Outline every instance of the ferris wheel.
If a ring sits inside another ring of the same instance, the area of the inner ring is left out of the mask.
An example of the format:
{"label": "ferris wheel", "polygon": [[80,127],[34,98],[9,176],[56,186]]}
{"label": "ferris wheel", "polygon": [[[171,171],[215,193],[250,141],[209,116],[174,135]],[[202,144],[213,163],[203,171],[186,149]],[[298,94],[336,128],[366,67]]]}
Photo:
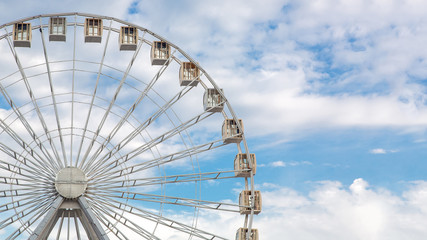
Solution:
{"label": "ferris wheel", "polygon": [[[231,239],[205,221],[200,216],[219,216],[223,213],[239,216],[242,220],[235,228],[237,240],[258,240],[258,230],[253,227],[253,217],[261,211],[261,194],[255,190],[256,157],[249,151],[244,135],[243,121],[236,116],[224,92],[195,60],[173,43],[143,27],[111,17],[79,13],[64,13],[33,16],[8,23],[0,26],[0,155],[0,239]],[[231,187],[241,187],[241,194],[232,192]]]}

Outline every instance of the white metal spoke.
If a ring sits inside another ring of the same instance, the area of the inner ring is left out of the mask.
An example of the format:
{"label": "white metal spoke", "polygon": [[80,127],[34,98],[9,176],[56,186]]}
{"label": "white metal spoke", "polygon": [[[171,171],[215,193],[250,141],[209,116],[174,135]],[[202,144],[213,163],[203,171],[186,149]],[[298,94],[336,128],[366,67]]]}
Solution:
{"label": "white metal spoke", "polygon": [[110,189],[126,187],[137,187],[155,185],[159,185],[175,183],[192,182],[204,181],[217,180],[223,179],[236,178],[235,173],[237,171],[222,171],[218,172],[200,173],[187,174],[164,176],[153,177],[147,178],[128,178],[125,180],[116,180],[114,177],[110,180],[105,180],[101,182],[95,182],[88,187],[88,189]]}
{"label": "white metal spoke", "polygon": [[[237,204],[226,203],[210,201],[206,201],[197,199],[193,199],[177,197],[162,195],[149,194],[145,193],[140,193],[128,191],[108,190],[104,190],[98,191],[93,195],[100,197],[109,197],[121,199],[142,201],[153,202],[168,204],[185,206],[195,208],[202,208],[212,210],[217,210],[233,212],[239,213],[239,205]],[[249,205],[244,207],[250,207]]]}
{"label": "white metal spoke", "polygon": [[16,63],[19,69],[26,87],[26,89],[30,97],[36,111],[41,124],[44,131],[46,135],[49,140],[49,144],[51,145],[52,149],[58,163],[61,167],[63,167],[57,150],[54,141],[52,141],[52,137],[51,137],[46,123],[35,98],[33,91],[31,88],[23,68],[21,64],[17,54],[14,50],[12,46],[11,41],[9,38],[7,38],[9,45],[11,51],[14,57]]}
{"label": "white metal spoke", "polygon": [[96,204],[92,204],[92,209],[95,215],[97,216],[99,221],[112,233],[118,238],[121,240],[122,239],[128,239],[124,233],[117,227],[117,224],[111,222],[106,216],[100,209]]}
{"label": "white metal spoke", "polygon": [[[8,155],[13,158],[16,163],[12,164],[4,160],[0,160],[0,168],[5,170],[11,173],[17,174],[31,178],[38,179],[46,180],[48,181],[53,179],[51,177],[53,173],[50,169],[46,169],[43,165],[39,165],[35,164],[30,160],[17,153],[12,150],[6,151],[4,146],[0,143],[0,150]],[[40,172],[41,169],[43,169],[47,172]],[[22,160],[19,160],[18,157],[22,158]],[[26,171],[28,174],[23,174]],[[33,166],[29,165],[30,162]],[[33,175],[27,175],[31,174]]]}
{"label": "white metal spoke", "polygon": [[97,92],[101,74],[102,73],[102,69],[104,65],[104,62],[107,51],[108,43],[110,38],[111,28],[112,21],[110,21],[110,29],[108,33],[101,60],[99,64],[99,70],[98,68],[97,78],[89,107],[85,123],[85,125],[82,138],[80,144],[77,157],[75,166],[78,166],[81,152],[83,145],[83,143],[88,126],[91,114],[92,114],[92,110]]}
{"label": "white metal spoke", "polygon": [[[15,201],[11,201],[5,204],[1,205],[0,206],[0,212],[4,212],[13,211],[16,209],[14,208],[26,206],[30,204],[34,203],[34,197],[38,196],[40,194],[35,192],[36,193],[30,194],[24,198],[20,198],[19,200]],[[53,197],[53,194],[49,195],[47,195],[48,199],[50,197]]]}
{"label": "white metal spoke", "polygon": [[[113,161],[114,161],[112,157],[118,152],[126,146],[152,123],[163,114],[175,103],[184,96],[187,92],[191,90],[191,88],[187,89],[183,89],[177,94],[168,102],[148,118],[145,122],[141,124],[123,139],[118,143],[109,151],[102,156],[101,158],[97,159],[97,163],[90,169],[89,174],[92,174],[92,172],[95,172],[100,169],[103,165],[107,165]],[[92,158],[98,157],[101,152],[100,150],[99,153]],[[157,139],[166,140],[160,136],[159,136]],[[170,137],[174,136],[175,135],[170,135]]]}
{"label": "white metal spoke", "polygon": [[[13,223],[20,220],[21,219],[28,216],[29,215],[35,215],[37,214],[45,208],[51,201],[51,199],[47,198],[42,198],[21,210],[17,211],[12,216],[0,221],[0,229],[4,228]],[[38,209],[40,210],[38,211],[34,211]]]}
{"label": "white metal spoke", "polygon": [[[136,223],[128,218],[123,214],[117,212],[117,210],[122,210],[117,208],[112,204],[108,204],[108,205],[103,202],[102,204],[98,204],[97,201],[92,199],[93,206],[95,206],[99,212],[101,212],[105,215],[115,220],[123,226],[127,227],[146,239],[153,239],[160,240],[160,239],[143,228],[139,226],[140,225]],[[109,222],[109,226],[111,226],[111,222]]]}
{"label": "white metal spoke", "polygon": [[[44,195],[50,192],[45,189],[39,189],[29,188],[25,188],[19,187],[21,188],[15,188],[12,190],[1,190],[0,193],[0,197],[20,197],[29,195],[33,196],[38,195]],[[22,192],[25,191],[25,193]]]}
{"label": "white metal spoke", "polygon": [[[126,166],[121,169],[115,170],[111,170],[118,166],[113,166],[106,169],[103,174],[101,174],[89,179],[90,182],[93,178],[97,181],[106,179],[111,178],[123,176],[155,167],[194,155],[217,148],[223,146],[222,140],[218,140],[200,145],[178,152],[166,155],[152,160],[134,164],[130,166]],[[125,155],[121,158],[125,160],[121,164],[128,161],[138,155],[136,154],[131,156]]]}
{"label": "white metal spoke", "polygon": [[54,110],[57,125],[57,129],[59,134],[61,148],[62,150],[62,155],[65,168],[67,166],[68,166],[67,158],[65,148],[64,141],[62,133],[62,128],[60,122],[60,118],[58,112],[54,89],[53,84],[50,67],[44,36],[41,17],[40,20],[40,34],[42,41],[43,51],[45,59],[49,84]]}
{"label": "white metal spoke", "polygon": [[[87,165],[88,165],[87,169],[91,169],[91,166],[102,151],[103,149],[102,145],[103,146],[109,143],[110,141],[116,134],[134,111],[138,105],[145,97],[159,79],[168,66],[172,58],[172,55],[163,66],[158,71],[150,82],[142,92],[120,120],[116,126],[114,127],[109,135],[96,151],[89,161]],[[98,161],[98,163],[102,163],[102,161]]]}
{"label": "white metal spoke", "polygon": [[[126,162],[141,154],[149,149],[154,147],[164,141],[170,138],[201,121],[209,116],[213,113],[210,113],[205,116],[202,114],[195,117],[175,128],[157,137],[146,143],[126,154],[122,156],[117,158],[116,163],[113,167],[108,167],[107,169],[103,169],[99,172],[105,172],[117,166],[117,160],[124,160],[121,162]],[[219,141],[215,141],[204,145],[212,145]],[[118,146],[116,152],[124,147],[122,146]],[[110,158],[114,155],[110,152],[109,156],[103,156]],[[198,153],[196,152],[191,152],[193,153],[186,156],[188,156]],[[156,159],[149,162],[160,160]],[[189,149],[188,148],[189,152],[193,149]],[[213,148],[211,146],[208,150]],[[169,157],[170,155],[165,156]]]}
{"label": "white metal spoke", "polygon": [[36,208],[34,208],[33,215],[26,220],[25,222],[21,222],[21,227],[19,228],[6,239],[14,239],[24,232],[25,231],[35,223],[35,222],[49,211],[56,200],[48,200],[49,202],[44,204],[43,207],[40,203],[40,206]]}
{"label": "white metal spoke", "polygon": [[[12,129],[2,120],[0,120],[0,128],[4,130],[12,139],[30,155],[40,164],[40,166],[48,168],[50,167],[51,170],[47,169],[46,170],[50,171],[58,168],[57,165],[49,155],[49,154],[31,128],[27,122],[28,127],[26,127],[26,129],[33,133],[32,137],[35,142],[42,152],[44,154],[45,158],[42,157],[32,148],[31,148],[29,144],[25,141]],[[10,149],[10,148],[2,143],[0,143],[2,147],[2,152],[3,151],[5,151],[3,149]],[[24,119],[20,113],[18,114],[21,115],[20,120]],[[45,159],[46,158],[47,158],[47,163]]]}
{"label": "white metal spoke", "polygon": [[138,46],[138,47],[133,56],[126,70],[124,75],[121,80],[107,109],[101,121],[98,126],[98,128],[95,135],[92,139],[87,149],[85,154],[82,159],[82,161],[80,165],[80,168],[85,169],[87,168],[87,164],[85,164],[85,162],[92,148],[96,138],[100,132],[114,104],[117,99],[119,93],[130,71],[137,56],[142,45],[142,41],[141,41]]}
{"label": "white metal spoke", "polygon": [[[76,34],[77,28],[77,15],[75,15],[74,18],[75,24],[74,22],[73,49],[73,57],[72,61],[73,65],[72,74],[72,79],[71,92],[72,96],[71,105],[71,125],[70,144],[70,166],[73,166],[73,145],[74,127],[74,120],[75,90],[75,82],[76,54],[76,38],[77,32]],[[76,159],[76,163],[74,166],[77,166],[77,161]],[[78,235],[79,240],[80,239],[80,235]]]}
{"label": "white metal spoke", "polygon": [[[11,185],[29,187],[38,188],[42,188],[49,185],[42,183],[35,183],[29,179],[26,179],[14,177],[8,177],[0,176],[0,184],[5,185]],[[25,183],[25,182],[29,182],[30,183]]]}
{"label": "white metal spoke", "polygon": [[203,239],[221,239],[228,240],[216,235],[179,222],[173,220],[150,212],[142,209],[134,205],[129,204],[124,202],[117,201],[111,198],[105,198],[105,197],[101,199],[97,199],[97,201],[101,202],[105,205],[111,205],[115,207],[115,208],[142,218],[150,221],[155,222],[167,227],[189,234],[193,234],[193,235]]}

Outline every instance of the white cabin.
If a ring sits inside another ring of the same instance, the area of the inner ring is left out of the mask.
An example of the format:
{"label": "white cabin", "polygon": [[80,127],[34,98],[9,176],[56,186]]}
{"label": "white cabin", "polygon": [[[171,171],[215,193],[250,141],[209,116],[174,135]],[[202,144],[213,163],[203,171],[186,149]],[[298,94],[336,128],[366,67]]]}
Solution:
{"label": "white cabin", "polygon": [[[238,177],[250,177],[250,171],[252,170],[254,176],[256,173],[256,158],[255,154],[251,153],[250,152],[249,157],[252,167],[251,169],[249,162],[247,155],[248,154],[238,153],[235,158],[234,163],[235,176]],[[243,171],[246,170],[248,171]]]}
{"label": "white cabin", "polygon": [[84,30],[85,42],[88,42],[101,43],[103,30],[103,24],[102,19],[92,18],[86,18],[85,21]]}
{"label": "white cabin", "polygon": [[151,64],[154,65],[163,65],[169,59],[170,55],[170,47],[168,43],[167,42],[159,41],[154,41],[151,50]]}
{"label": "white cabin", "polygon": [[[204,110],[208,112],[220,112],[223,110],[224,106],[224,100],[223,98],[217,89],[211,88],[207,89],[206,88],[203,99]],[[222,88],[220,91],[224,92],[223,91]]]}
{"label": "white cabin", "polygon": [[[236,233],[236,240],[246,240],[246,235],[248,232],[248,228],[239,228]],[[259,238],[258,229],[253,229],[252,227],[251,232],[251,234],[249,239],[252,240],[259,240]]]}
{"label": "white cabin", "polygon": [[254,214],[258,214],[261,212],[262,204],[261,194],[260,191],[254,191],[254,197],[251,196],[251,191],[249,190],[244,190],[240,193],[239,200],[240,210],[240,214],[250,214],[251,212],[251,206],[253,200],[254,202]]}
{"label": "white cabin", "polygon": [[49,41],[66,41],[66,18],[64,17],[51,17],[49,21]]}
{"label": "white cabin", "polygon": [[31,27],[31,23],[16,23],[14,24],[13,33],[13,39],[14,47],[31,47],[32,31]]}
{"label": "white cabin", "polygon": [[121,29],[119,38],[120,50],[127,51],[135,51],[137,47],[138,37],[138,31],[136,27],[124,26],[122,26]]}
{"label": "white cabin", "polygon": [[194,63],[190,62],[182,62],[180,69],[180,77],[179,75],[180,82],[180,86],[197,86],[198,82],[200,81],[199,77],[200,73],[200,71],[196,65]]}
{"label": "white cabin", "polygon": [[243,123],[241,119],[238,120],[242,128],[242,129],[239,129],[238,125],[234,119],[225,119],[222,128],[222,134],[223,142],[226,143],[240,143],[242,139],[243,128]]}

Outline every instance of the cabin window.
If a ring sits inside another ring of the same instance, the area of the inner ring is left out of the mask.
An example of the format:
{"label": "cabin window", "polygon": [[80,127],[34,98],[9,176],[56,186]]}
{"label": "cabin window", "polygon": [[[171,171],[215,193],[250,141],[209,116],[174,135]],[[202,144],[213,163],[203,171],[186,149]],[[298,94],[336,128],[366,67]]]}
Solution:
{"label": "cabin window", "polygon": [[121,43],[124,44],[136,44],[137,42],[137,29],[134,27],[122,27],[122,34]]}
{"label": "cabin window", "polygon": [[90,18],[86,18],[85,21],[84,32],[85,30],[85,42],[95,42],[100,43],[102,39],[102,35],[103,27],[102,19]]}
{"label": "cabin window", "polygon": [[31,34],[32,32],[31,23],[15,23],[13,29],[13,39],[14,47],[31,47]]}
{"label": "cabin window", "polygon": [[65,34],[65,30],[66,22],[65,18],[51,18],[50,21],[50,34],[59,35],[63,35]]}
{"label": "cabin window", "polygon": [[30,40],[31,32],[30,34],[31,28],[31,24],[29,23],[16,23],[14,26],[14,40],[21,41],[28,41]]}

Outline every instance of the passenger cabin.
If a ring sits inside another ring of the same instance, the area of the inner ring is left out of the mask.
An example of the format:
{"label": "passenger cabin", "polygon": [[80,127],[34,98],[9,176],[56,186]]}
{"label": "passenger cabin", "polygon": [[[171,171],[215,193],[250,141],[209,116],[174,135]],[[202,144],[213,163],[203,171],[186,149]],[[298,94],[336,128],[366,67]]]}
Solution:
{"label": "passenger cabin", "polygon": [[14,24],[13,33],[13,39],[14,47],[31,47],[32,31],[31,27],[31,23],[16,23]]}
{"label": "passenger cabin", "polygon": [[103,24],[102,19],[92,18],[87,18],[85,19],[84,30],[85,42],[88,42],[101,43],[103,30]]}
{"label": "passenger cabin", "polygon": [[[250,170],[252,170],[254,176],[256,173],[256,158],[255,154],[251,153],[249,155],[249,159],[251,160],[248,160],[247,154],[246,154],[241,153],[237,154],[235,158],[234,163],[235,176],[238,177],[250,177]],[[250,165],[252,165],[252,169],[251,167]]]}
{"label": "passenger cabin", "polygon": [[154,41],[151,50],[151,64],[154,65],[164,65],[169,58],[170,56],[170,47],[168,43],[167,42],[159,41]]}
{"label": "passenger cabin", "polygon": [[238,125],[234,119],[225,119],[222,128],[222,134],[223,142],[226,143],[240,143],[242,139],[243,127],[243,123],[241,119],[238,120],[242,129],[239,129]]}
{"label": "passenger cabin", "polygon": [[196,65],[194,63],[190,62],[182,62],[180,69],[180,77],[179,75],[180,82],[180,86],[197,86],[198,82],[200,81],[199,77],[200,73],[200,71]]}
{"label": "passenger cabin", "polygon": [[254,214],[258,214],[261,212],[262,204],[261,194],[260,191],[254,191],[254,197],[251,196],[251,191],[249,190],[244,190],[240,193],[239,200],[240,210],[240,214],[250,214],[251,212],[251,206],[253,200],[254,202]]}
{"label": "passenger cabin", "polygon": [[[223,98],[217,89],[212,89],[208,88],[210,89],[206,89],[203,99],[204,110],[208,112],[220,112],[223,110],[224,104],[224,100]],[[223,91],[222,89],[219,91]]]}
{"label": "passenger cabin", "polygon": [[49,41],[66,41],[66,19],[63,17],[51,17],[49,21]]}
{"label": "passenger cabin", "polygon": [[[236,240],[246,240],[246,235],[248,232],[248,228],[239,228],[236,234]],[[251,229],[251,234],[249,239],[252,240],[259,240],[259,238],[258,229]]]}
{"label": "passenger cabin", "polygon": [[136,27],[124,26],[122,26],[121,29],[119,38],[120,50],[123,51],[135,51],[137,47],[138,35],[138,31]]}

